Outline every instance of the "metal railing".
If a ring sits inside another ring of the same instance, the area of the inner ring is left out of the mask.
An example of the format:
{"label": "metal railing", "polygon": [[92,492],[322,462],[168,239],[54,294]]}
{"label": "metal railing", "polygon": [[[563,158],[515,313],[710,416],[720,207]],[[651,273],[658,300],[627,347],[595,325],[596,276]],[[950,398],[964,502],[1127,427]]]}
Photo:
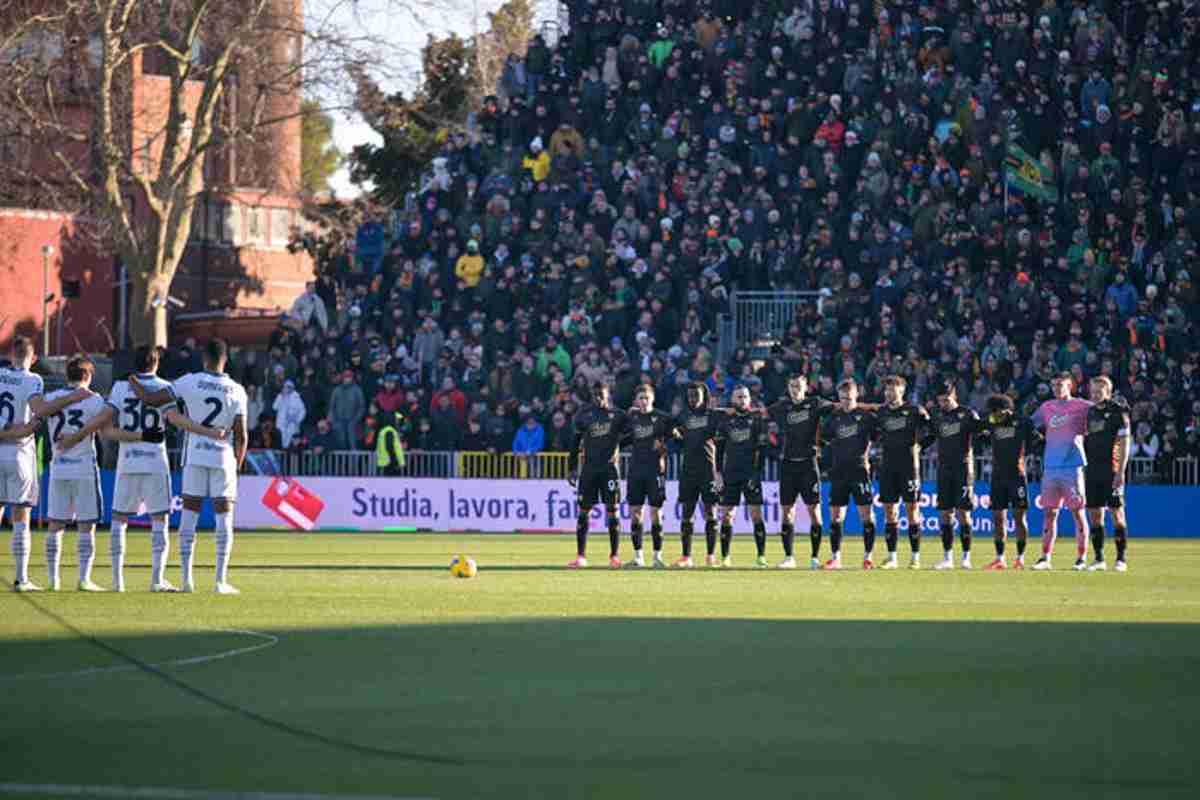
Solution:
{"label": "metal railing", "polygon": [[805,305],[817,304],[820,311],[822,294],[812,291],[734,291],[730,297],[730,314],[732,318],[733,348],[764,340],[777,341],[783,338],[795,317],[797,309]]}

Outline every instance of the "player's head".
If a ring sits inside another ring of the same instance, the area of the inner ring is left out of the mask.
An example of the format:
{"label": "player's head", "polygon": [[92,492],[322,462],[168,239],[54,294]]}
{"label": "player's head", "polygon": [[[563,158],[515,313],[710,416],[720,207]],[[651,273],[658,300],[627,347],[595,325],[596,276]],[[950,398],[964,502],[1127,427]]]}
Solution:
{"label": "player's head", "polygon": [[906,380],[901,376],[893,374],[885,377],[882,383],[884,391],[885,400],[889,405],[896,406],[900,405],[903,401],[906,389]]}
{"label": "player's head", "polygon": [[137,371],[142,374],[151,374],[156,373],[160,363],[161,357],[161,352],[160,347],[145,345],[137,347],[134,353],[134,366]]}
{"label": "player's head", "polygon": [[95,365],[88,356],[81,354],[77,354],[69,359],[66,366],[66,378],[69,384],[85,388],[89,386],[95,373]]}
{"label": "player's head", "polygon": [[689,406],[694,409],[701,409],[707,402],[708,391],[705,384],[698,381],[693,381],[688,386],[686,392],[687,401]]}
{"label": "player's head", "polygon": [[35,351],[33,342],[29,337],[23,336],[17,336],[13,338],[11,349],[13,366],[20,369],[28,369],[35,361]]}
{"label": "player's head", "polygon": [[1113,386],[1111,379],[1103,374],[1090,379],[1089,388],[1090,398],[1093,402],[1098,403],[1104,402],[1112,398]]}
{"label": "player's head", "polygon": [[747,411],[750,409],[751,397],[749,388],[744,385],[739,385],[734,390],[732,394],[732,403],[734,408],[740,411]]}
{"label": "player's head", "polygon": [[787,391],[790,399],[794,402],[799,402],[805,399],[808,387],[808,381],[807,376],[801,373],[795,373],[788,378],[787,385]]}
{"label": "player's head", "polygon": [[859,390],[857,383],[853,378],[845,378],[837,384],[838,398],[845,404],[849,405],[857,402]]}
{"label": "player's head", "polygon": [[603,382],[596,382],[592,387],[591,391],[593,401],[602,408],[608,408],[610,403],[610,391],[608,385]]}
{"label": "player's head", "polygon": [[650,411],[654,405],[654,388],[648,384],[641,384],[638,388],[635,394],[634,402],[639,411],[646,412]]}
{"label": "player's head", "polygon": [[1070,372],[1064,371],[1058,373],[1052,378],[1051,385],[1052,391],[1055,398],[1061,400],[1070,399],[1072,391],[1074,387],[1074,379]]}
{"label": "player's head", "polygon": [[940,408],[947,411],[952,410],[957,406],[958,402],[956,385],[954,379],[940,379],[934,386],[933,393]]}
{"label": "player's head", "polygon": [[206,344],[204,350],[203,360],[205,368],[209,371],[219,373],[224,371],[228,356],[228,346],[224,339],[216,338],[212,338]]}
{"label": "player's head", "polygon": [[1006,394],[998,393],[990,396],[986,402],[986,407],[990,419],[996,420],[1003,419],[1012,414],[1014,410],[1014,404],[1012,398]]}

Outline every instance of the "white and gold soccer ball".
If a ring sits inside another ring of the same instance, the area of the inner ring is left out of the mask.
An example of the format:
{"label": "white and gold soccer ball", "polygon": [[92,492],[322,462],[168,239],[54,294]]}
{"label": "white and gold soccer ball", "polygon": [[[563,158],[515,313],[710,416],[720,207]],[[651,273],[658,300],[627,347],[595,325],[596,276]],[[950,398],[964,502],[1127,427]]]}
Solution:
{"label": "white and gold soccer ball", "polygon": [[450,564],[450,572],[454,577],[463,578],[472,578],[476,576],[478,572],[478,566],[475,560],[465,555],[459,555],[454,557]]}

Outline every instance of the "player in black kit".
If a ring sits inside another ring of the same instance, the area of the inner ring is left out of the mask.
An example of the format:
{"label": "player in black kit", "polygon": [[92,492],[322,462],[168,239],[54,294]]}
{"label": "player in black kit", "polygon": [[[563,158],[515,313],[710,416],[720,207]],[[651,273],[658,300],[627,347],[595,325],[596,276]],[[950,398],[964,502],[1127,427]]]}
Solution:
{"label": "player in black kit", "polygon": [[1126,517],[1123,501],[1125,478],[1130,452],[1131,424],[1128,409],[1120,402],[1114,399],[1111,379],[1102,375],[1092,379],[1089,384],[1090,399],[1094,402],[1087,414],[1087,432],[1084,438],[1086,464],[1084,472],[1086,505],[1090,521],[1090,529],[1095,559],[1088,571],[1102,571],[1107,568],[1104,555],[1105,523],[1104,516],[1106,507],[1112,514],[1117,555],[1115,565],[1115,571],[1123,572],[1127,569],[1125,557],[1127,538]]}
{"label": "player in black kit", "polygon": [[737,387],[732,394],[733,413],[725,417],[718,430],[718,437],[724,441],[722,472],[723,488],[721,492],[721,551],[723,567],[732,567],[731,546],[733,530],[733,517],[743,497],[752,517],[757,554],[756,567],[768,566],[765,553],[766,529],[762,514],[763,493],[761,476],[764,451],[769,444],[767,422],[762,415],[752,410],[749,389],[743,385]]}
{"label": "player in black kit", "polygon": [[622,565],[619,556],[619,524],[616,510],[620,501],[619,480],[617,467],[620,441],[628,421],[627,413],[612,408],[609,389],[606,384],[596,383],[592,389],[594,404],[581,409],[576,415],[574,423],[578,444],[572,454],[570,485],[578,487],[577,557],[567,565],[573,568],[587,567],[586,548],[590,511],[599,502],[604,503],[610,543],[610,566],[617,569]]}
{"label": "player in black kit", "polygon": [[716,437],[719,424],[725,415],[708,407],[709,393],[703,382],[691,382],[686,389],[687,408],[674,420],[677,435],[682,439],[683,456],[679,479],[678,500],[682,507],[681,530],[682,557],[675,563],[675,567],[688,568],[693,566],[691,551],[693,532],[693,520],[697,504],[702,499],[704,506],[707,556],[706,563],[712,567],[720,566],[715,556],[717,525],[715,512],[720,484],[716,461]]}
{"label": "player in black kit", "polygon": [[803,373],[790,376],[787,385],[787,396],[774,403],[768,410],[783,440],[780,464],[780,501],[782,508],[781,536],[786,559],[779,564],[779,568],[794,568],[794,515],[797,498],[801,498],[808,510],[810,522],[811,564],[813,569],[820,569],[819,554],[823,530],[821,503],[821,478],[818,455],[821,444],[820,429],[822,420],[835,408],[836,404],[818,397],[808,397],[808,379]]}
{"label": "player in black kit", "polygon": [[954,516],[957,511],[963,555],[961,564],[963,569],[971,569],[970,555],[972,524],[970,515],[974,502],[973,485],[974,481],[973,440],[982,427],[978,414],[971,409],[958,405],[957,390],[953,380],[944,380],[933,390],[939,407],[932,420],[932,438],[936,441],[938,454],[937,475],[937,508],[939,513],[944,559],[934,568],[940,570],[953,569]]}
{"label": "player in black kit", "polygon": [[1013,569],[1025,569],[1024,556],[1028,539],[1028,490],[1025,460],[1027,454],[1041,442],[1041,435],[1029,419],[1015,417],[1013,400],[1005,394],[995,394],[988,399],[985,426],[979,433],[991,440],[992,466],[990,502],[993,521],[993,532],[996,558],[984,568],[993,571],[1007,569],[1005,556],[1008,520],[1010,511],[1017,537],[1017,555],[1013,565]]}
{"label": "player in black kit", "polygon": [[847,505],[852,499],[857,506],[864,530],[864,537],[874,537],[875,527],[872,511],[873,494],[868,460],[871,443],[876,434],[876,421],[874,415],[858,405],[858,387],[855,379],[847,378],[838,383],[839,405],[826,419],[822,427],[828,438],[831,456],[830,527],[830,542],[833,557],[823,566],[826,570],[841,570],[841,541]]}
{"label": "player in black kit", "polygon": [[[883,381],[885,405],[876,412],[882,455],[878,476],[880,499],[884,507],[886,544],[889,558],[882,565],[882,569],[896,569],[899,526],[899,502],[903,499],[907,516],[909,541],[912,549],[911,569],[920,569],[920,541],[922,520],[918,506],[921,486],[919,468],[920,442],[928,436],[929,416],[923,407],[905,403],[906,381],[899,375],[889,375]],[[864,569],[872,568],[873,535],[868,539],[864,533]]]}
{"label": "player in black kit", "polygon": [[669,415],[654,408],[654,388],[645,383],[636,389],[633,410],[629,413],[626,431],[631,443],[631,455],[627,469],[627,486],[626,495],[631,514],[630,533],[635,556],[627,566],[638,568],[645,566],[643,551],[644,506],[650,506],[653,568],[665,568],[662,558],[663,534],[661,509],[665,501],[666,451],[664,440],[671,435],[674,426]]}

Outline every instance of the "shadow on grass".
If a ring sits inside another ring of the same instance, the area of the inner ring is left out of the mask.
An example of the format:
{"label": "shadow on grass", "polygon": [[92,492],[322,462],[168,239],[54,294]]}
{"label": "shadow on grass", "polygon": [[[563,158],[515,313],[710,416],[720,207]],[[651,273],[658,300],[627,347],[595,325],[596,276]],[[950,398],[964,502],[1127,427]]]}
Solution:
{"label": "shadow on grass", "polygon": [[[1191,687],[1200,664],[1200,629],[1190,625],[722,620],[635,618],[534,619],[501,622],[263,630],[279,643],[246,655],[179,666],[146,666],[238,647],[236,631],[2,642],[4,671],[60,673],[42,682],[25,680],[4,698],[0,730],[11,780],[118,783],[121,768],[136,769],[144,785],[211,785],[214,773],[230,788],[274,790],[299,784],[310,791],[423,791],[441,797],[727,797],[814,795],[912,797],[1154,797],[1187,797],[1200,777],[1194,753],[1198,695]],[[64,670],[133,664],[137,670],[70,676]]]}

